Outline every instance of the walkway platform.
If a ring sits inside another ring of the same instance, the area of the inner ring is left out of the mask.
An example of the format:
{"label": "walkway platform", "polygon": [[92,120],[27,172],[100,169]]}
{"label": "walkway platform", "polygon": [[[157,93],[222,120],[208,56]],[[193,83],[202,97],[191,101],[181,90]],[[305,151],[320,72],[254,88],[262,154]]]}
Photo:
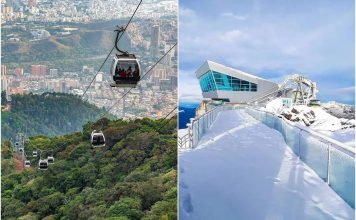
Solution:
{"label": "walkway platform", "polygon": [[241,219],[266,220],[280,220],[284,219],[293,220],[310,219],[314,220],[339,219],[355,219],[354,210],[327,185],[317,174],[295,155],[287,145],[279,132],[270,128],[256,120],[242,110],[229,110],[220,113],[210,129],[202,138],[197,148],[179,152],[179,220],[213,220],[217,219],[232,220]]}

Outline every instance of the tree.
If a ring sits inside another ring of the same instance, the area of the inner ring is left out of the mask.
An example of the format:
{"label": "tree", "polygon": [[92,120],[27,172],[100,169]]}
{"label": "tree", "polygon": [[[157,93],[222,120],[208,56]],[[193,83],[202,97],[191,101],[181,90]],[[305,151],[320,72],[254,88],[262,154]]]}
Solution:
{"label": "tree", "polygon": [[[31,153],[32,149],[36,148],[44,150],[49,149],[54,149],[55,163],[50,165],[47,171],[39,171],[37,167],[14,173],[10,165],[6,168],[9,172],[2,172],[2,219],[35,219],[90,220],[101,219],[116,220],[141,219],[145,217],[149,219],[176,219],[175,212],[175,207],[177,196],[177,189],[176,184],[177,176],[175,156],[176,152],[176,140],[173,135],[174,129],[167,130],[170,134],[153,133],[154,128],[162,124],[163,120],[141,119],[129,122],[120,120],[110,121],[104,121],[104,132],[112,143],[100,149],[92,149],[88,138],[89,132],[78,132],[58,137],[32,136],[25,150]],[[90,131],[94,123],[88,123],[84,129]],[[2,164],[12,160],[11,151],[9,159],[3,159]],[[32,164],[36,165],[38,158],[32,158]],[[6,155],[7,149],[3,148],[2,156]],[[8,143],[4,142],[8,147]]]}
{"label": "tree", "polygon": [[15,199],[2,199],[1,208],[2,206],[2,217],[6,218],[11,217],[15,217],[15,218],[20,216],[23,215],[24,207],[25,209],[25,204],[19,200]]}
{"label": "tree", "polygon": [[107,217],[122,216],[126,216],[128,219],[137,220],[142,218],[144,214],[141,210],[141,203],[139,199],[135,198],[123,197],[124,198],[120,198],[120,200],[115,202],[108,210],[106,214]]}
{"label": "tree", "polygon": [[35,214],[31,212],[30,212],[25,215],[18,218],[18,220],[38,220],[38,216]]}
{"label": "tree", "polygon": [[32,191],[30,187],[25,185],[18,185],[14,190],[14,197],[19,200],[20,200],[25,203],[29,202],[31,200],[32,196]]}
{"label": "tree", "polygon": [[142,219],[147,220],[151,220],[162,219],[160,220],[167,219],[177,219],[177,204],[176,199],[170,199],[172,200],[164,201],[160,201],[154,204],[151,209],[147,216],[144,218]]}

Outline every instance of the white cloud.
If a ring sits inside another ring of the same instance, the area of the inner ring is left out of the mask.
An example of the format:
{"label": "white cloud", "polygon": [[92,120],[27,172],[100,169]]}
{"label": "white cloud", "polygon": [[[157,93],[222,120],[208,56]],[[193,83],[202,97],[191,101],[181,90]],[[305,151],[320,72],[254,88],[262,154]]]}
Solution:
{"label": "white cloud", "polygon": [[[307,3],[303,2],[293,4],[276,2],[269,3],[259,0],[257,7],[254,2],[250,8],[248,6],[238,13],[220,12],[217,17],[199,10],[180,6],[180,14],[183,10],[183,15],[180,15],[179,41],[180,69],[192,69],[191,73],[184,73],[194,75],[194,71],[207,59],[215,61],[231,67],[239,68],[265,78],[271,78],[280,79],[283,75],[298,72],[315,80],[320,87],[320,93],[328,94],[334,92],[336,87],[349,87],[352,76],[346,74],[354,74],[354,14],[354,10],[345,4],[327,3],[320,1]],[[201,90],[189,89],[193,86],[180,83],[179,87],[188,88],[184,94],[200,94]],[[331,80],[333,75],[338,78],[337,82],[333,82],[333,88],[328,87],[327,81]],[[231,6],[231,10],[238,12],[238,4]],[[194,83],[198,84],[197,80],[189,82]],[[241,12],[247,15],[241,17]]]}
{"label": "white cloud", "polygon": [[339,93],[346,94],[354,94],[355,92],[355,86],[352,86],[350,87],[339,88],[335,90]]}
{"label": "white cloud", "polygon": [[200,86],[198,80],[195,76],[194,70],[184,71],[186,70],[180,70],[179,73],[179,79],[178,86],[179,90],[178,91],[178,95],[180,100],[201,100],[202,96]]}
{"label": "white cloud", "polygon": [[180,7],[179,10],[179,14],[180,18],[195,18],[196,16],[196,15],[195,11],[189,8],[184,7]]}
{"label": "white cloud", "polygon": [[232,18],[238,20],[246,20],[247,16],[243,16],[239,15],[229,12],[225,12],[224,14],[223,12],[221,16],[223,17]]}
{"label": "white cloud", "polygon": [[237,42],[237,41],[242,39],[243,35],[241,31],[236,29],[237,30],[231,30],[226,32],[221,35],[220,35],[218,39],[221,39],[219,40],[224,41],[232,43]]}

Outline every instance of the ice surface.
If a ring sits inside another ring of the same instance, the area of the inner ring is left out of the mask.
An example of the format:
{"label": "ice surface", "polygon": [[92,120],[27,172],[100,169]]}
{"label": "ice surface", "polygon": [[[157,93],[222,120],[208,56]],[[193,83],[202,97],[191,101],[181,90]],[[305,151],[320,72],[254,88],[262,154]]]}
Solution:
{"label": "ice surface", "polygon": [[354,210],[345,202],[310,168],[294,154],[286,144],[278,131],[270,128],[254,119],[242,110],[222,111],[209,131],[204,135],[196,149],[188,151],[180,151],[179,162],[179,220],[194,219],[200,220],[219,219],[229,220],[234,219],[252,220],[267,219],[275,220],[284,219],[292,220],[311,219],[354,219]]}

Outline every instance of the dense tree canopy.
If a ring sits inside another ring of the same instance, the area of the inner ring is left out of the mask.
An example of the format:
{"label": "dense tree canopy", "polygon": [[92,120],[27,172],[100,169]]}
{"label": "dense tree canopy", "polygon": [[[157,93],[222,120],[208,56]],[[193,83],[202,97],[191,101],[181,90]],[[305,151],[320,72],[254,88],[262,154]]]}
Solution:
{"label": "dense tree canopy", "polygon": [[[3,111],[1,115],[1,119],[2,135],[3,139],[14,138],[18,132],[26,133],[29,135],[37,135],[41,134],[51,136],[64,134],[80,130],[83,125],[84,124],[89,121],[95,121],[101,116],[106,116],[111,117],[102,109],[98,109],[97,107],[86,102],[81,101],[79,97],[73,95],[61,93],[44,93],[41,95],[36,95],[29,93],[31,94],[19,95],[12,95],[11,107],[11,111]],[[6,96],[3,92],[1,96]]]}
{"label": "dense tree canopy", "polygon": [[[86,123],[83,127],[82,131],[62,136],[51,137],[43,136],[33,136],[25,147],[26,154],[30,156],[33,149],[38,149],[42,151],[42,157],[46,157],[48,151],[53,149],[55,163],[49,166],[49,170],[43,171],[37,169],[38,158],[30,158],[32,167],[21,171],[14,171],[12,164],[11,142],[2,142],[2,163],[9,163],[2,167],[2,210],[1,215],[3,219],[108,219],[116,220],[133,219],[177,219],[176,209],[177,195],[177,182],[176,119],[170,121],[145,119],[132,121],[116,120],[109,120],[104,118],[94,123]],[[91,130],[102,128],[107,140],[106,146],[98,149],[92,149],[89,139]],[[164,124],[166,124],[160,131],[156,130]]]}

